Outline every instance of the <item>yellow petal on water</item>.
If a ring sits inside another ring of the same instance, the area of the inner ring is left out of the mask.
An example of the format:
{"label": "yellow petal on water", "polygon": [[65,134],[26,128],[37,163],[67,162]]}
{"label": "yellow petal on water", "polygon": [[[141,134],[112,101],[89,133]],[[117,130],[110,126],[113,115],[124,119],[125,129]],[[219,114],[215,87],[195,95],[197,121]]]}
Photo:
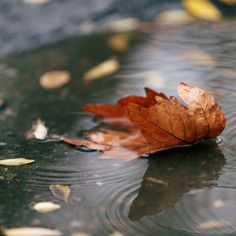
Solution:
{"label": "yellow petal on water", "polygon": [[56,204],[52,202],[39,202],[35,204],[34,203],[33,209],[38,212],[41,213],[46,213],[54,211],[60,209],[61,206],[58,204]]}
{"label": "yellow petal on water", "polygon": [[35,124],[34,123],[31,129],[26,133],[26,138],[29,139],[35,138],[39,140],[43,140],[46,139],[48,131],[48,128],[45,126],[44,121],[43,121],[40,119],[39,118]]}
{"label": "yellow petal on water", "polygon": [[127,50],[129,47],[129,43],[130,39],[128,35],[122,34],[118,34],[116,35],[110,36],[107,41],[108,46],[112,49],[119,52],[123,52],[127,51]]}
{"label": "yellow petal on water", "polygon": [[213,21],[217,21],[221,19],[222,17],[221,13],[218,9],[214,4],[207,0],[183,0],[183,4],[187,11],[193,16],[197,18],[202,20]]}
{"label": "yellow petal on water", "polygon": [[83,78],[84,78],[84,81],[90,81],[98,79],[112,74],[116,72],[119,68],[119,64],[118,60],[114,59],[110,59],[98,65],[86,72]]}
{"label": "yellow petal on water", "polygon": [[90,234],[84,233],[74,233],[70,236],[90,236]]}
{"label": "yellow petal on water", "polygon": [[49,71],[51,72],[47,72],[42,75],[41,76],[39,80],[41,86],[46,89],[55,89],[63,86],[69,82],[71,78],[70,77],[70,73],[66,71]]}
{"label": "yellow petal on water", "polygon": [[15,228],[5,229],[3,230],[3,234],[6,236],[61,236],[62,234],[61,232],[57,230],[44,228],[34,227],[18,227],[20,228]]}
{"label": "yellow petal on water", "polygon": [[44,124],[44,122],[40,119],[39,118],[35,127],[34,133],[33,134],[35,138],[40,140],[44,140],[47,136],[48,129],[47,128]]}
{"label": "yellow petal on water", "polygon": [[157,24],[166,25],[177,25],[181,24],[188,23],[194,20],[194,18],[187,12],[183,10],[177,9],[175,10],[168,10],[161,13],[155,20]]}
{"label": "yellow petal on water", "polygon": [[205,230],[219,228],[226,226],[230,226],[230,223],[225,221],[211,220],[209,220],[198,224],[197,228],[200,229]]}
{"label": "yellow petal on water", "polygon": [[41,5],[51,2],[50,1],[52,0],[24,0],[22,1],[28,4]]}
{"label": "yellow petal on water", "polygon": [[71,190],[69,186],[60,184],[56,184],[54,185],[50,185],[49,188],[54,197],[55,197],[66,202],[67,204],[68,200],[69,196],[70,196]]}
{"label": "yellow petal on water", "polygon": [[191,60],[201,65],[203,65],[209,67],[215,67],[217,63],[214,58],[214,57],[202,50],[198,50],[197,49],[189,51],[188,52],[184,54],[186,58],[186,59]]}
{"label": "yellow petal on water", "polygon": [[236,4],[236,0],[219,0],[222,2],[229,5],[233,5]]}
{"label": "yellow petal on water", "polygon": [[221,200],[219,199],[213,202],[214,207],[219,208],[224,206],[224,202]]}
{"label": "yellow petal on water", "polygon": [[35,160],[22,158],[14,158],[10,159],[6,159],[0,160],[0,165],[9,166],[16,166],[25,165],[35,162]]}
{"label": "yellow petal on water", "polygon": [[140,24],[140,22],[135,18],[125,18],[127,19],[123,19],[114,21],[108,23],[103,26],[102,25],[102,29],[106,31],[119,32],[125,32],[137,30]]}
{"label": "yellow petal on water", "polygon": [[114,231],[113,233],[108,236],[125,236],[125,235],[117,231]]}

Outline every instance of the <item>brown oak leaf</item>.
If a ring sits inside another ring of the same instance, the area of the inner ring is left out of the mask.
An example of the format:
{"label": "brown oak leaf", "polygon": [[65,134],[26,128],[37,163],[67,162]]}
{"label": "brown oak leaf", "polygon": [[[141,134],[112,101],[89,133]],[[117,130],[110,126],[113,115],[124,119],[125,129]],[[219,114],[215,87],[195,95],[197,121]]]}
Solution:
{"label": "brown oak leaf", "polygon": [[[226,124],[226,120],[224,114],[212,95],[200,88],[183,83],[179,83],[178,93],[186,105],[182,104],[173,96],[169,97],[162,93],[158,93],[148,88],[145,88],[146,96],[130,96],[121,99],[115,104],[90,104],[83,107],[81,110],[92,113],[106,122],[114,124],[115,128],[109,128],[99,127],[96,132],[92,131],[87,135],[90,141],[99,145],[107,145],[112,148],[106,150],[101,158],[120,158],[128,160],[136,158],[141,155],[154,152],[160,150],[174,147],[182,145],[189,145],[204,139],[212,139],[217,137],[223,130]],[[121,128],[123,130],[117,130],[117,127]],[[126,122],[119,122],[124,119]]]}

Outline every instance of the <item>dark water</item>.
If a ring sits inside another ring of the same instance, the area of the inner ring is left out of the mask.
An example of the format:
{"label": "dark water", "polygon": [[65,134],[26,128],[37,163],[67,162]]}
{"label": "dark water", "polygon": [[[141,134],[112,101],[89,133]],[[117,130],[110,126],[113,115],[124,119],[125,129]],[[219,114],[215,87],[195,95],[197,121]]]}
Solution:
{"label": "dark water", "polygon": [[[235,121],[236,91],[236,33],[236,20],[225,20],[217,24],[207,23],[193,23],[189,25],[153,29],[151,33],[134,33],[130,48],[126,53],[117,54],[106,46],[106,35],[100,34],[67,41],[1,60],[0,71],[0,84],[1,92],[6,100],[6,107],[0,111],[1,127],[0,150],[1,159],[22,156],[37,160],[34,164],[17,167],[0,167],[0,225],[9,227],[36,226],[60,229],[66,235],[81,232],[97,236],[109,235],[117,230],[124,235],[234,235],[236,231],[236,155]],[[213,141],[207,141],[191,147],[173,149],[157,153],[148,158],[142,158],[125,163],[118,160],[99,160],[99,152],[84,152],[62,143],[30,141],[25,140],[24,134],[39,117],[46,121],[51,133],[64,134],[76,136],[78,131],[89,129],[98,123],[90,117],[80,112],[80,107],[86,103],[97,102],[112,102],[124,95],[142,93],[143,86],[149,86],[171,95],[177,95],[176,87],[180,81],[199,86],[213,93],[227,116],[227,126],[217,143]],[[113,56],[117,57],[121,64],[120,70],[112,76],[85,84],[81,79],[84,72],[92,66]],[[43,72],[61,68],[68,71],[73,75],[71,83],[60,89],[47,91],[39,85],[38,78]],[[54,198],[50,192],[49,185],[58,183],[70,186],[72,192],[67,204]],[[40,201],[51,201],[61,204],[61,209],[52,213],[42,214],[32,211],[32,205]],[[214,63],[202,64],[186,58],[186,53],[194,49],[203,51],[214,57]]]}

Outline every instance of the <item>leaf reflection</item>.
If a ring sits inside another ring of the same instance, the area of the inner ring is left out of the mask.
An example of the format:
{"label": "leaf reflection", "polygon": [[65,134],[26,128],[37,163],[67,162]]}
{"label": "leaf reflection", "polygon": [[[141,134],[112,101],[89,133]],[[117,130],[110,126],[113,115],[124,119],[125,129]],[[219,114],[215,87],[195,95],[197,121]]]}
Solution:
{"label": "leaf reflection", "polygon": [[219,176],[219,172],[225,163],[225,158],[215,142],[209,141],[210,142],[200,143],[191,147],[187,147],[169,150],[157,153],[150,158],[148,168],[143,178],[142,184],[137,195],[132,204],[129,211],[129,218],[134,221],[138,220],[147,215],[156,215],[169,208],[173,207],[177,201],[181,198],[183,194],[192,190],[200,189],[206,187],[210,187],[216,185],[216,181]]}

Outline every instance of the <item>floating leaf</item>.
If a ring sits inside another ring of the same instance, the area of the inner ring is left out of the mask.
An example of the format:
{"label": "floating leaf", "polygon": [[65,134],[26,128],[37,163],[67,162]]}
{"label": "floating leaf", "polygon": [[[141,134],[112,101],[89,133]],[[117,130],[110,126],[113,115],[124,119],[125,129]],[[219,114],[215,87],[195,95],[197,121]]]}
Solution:
{"label": "floating leaf", "polygon": [[156,21],[158,24],[167,25],[177,25],[181,24],[188,23],[194,20],[194,18],[189,14],[186,11],[178,9],[176,10],[170,10],[162,12],[157,18]]}
{"label": "floating leaf", "polygon": [[70,196],[71,190],[69,186],[58,184],[54,184],[56,185],[50,185],[49,188],[54,197],[55,197],[66,202],[67,204],[68,200],[69,196]]}
{"label": "floating leaf", "polygon": [[17,228],[5,229],[4,228],[3,233],[6,236],[60,236],[63,234],[60,231],[51,229],[35,227],[21,227]]}
{"label": "floating leaf", "polygon": [[129,43],[130,39],[129,35],[125,34],[119,34],[111,36],[110,36],[107,41],[108,46],[112,49],[119,52],[123,52],[127,51],[127,50],[129,47]]}
{"label": "floating leaf", "polygon": [[42,213],[46,213],[54,211],[60,209],[61,206],[58,204],[56,204],[52,202],[39,202],[35,204],[34,203],[33,209],[38,212]]}
{"label": "floating leaf", "polygon": [[84,78],[84,81],[90,81],[98,79],[112,74],[118,70],[119,68],[119,62],[115,59],[110,59],[98,65],[91,69],[87,72],[85,74],[83,78]]}
{"label": "floating leaf", "polygon": [[42,5],[50,2],[52,0],[24,0],[22,1],[28,4],[38,5]]}
{"label": "floating leaf", "polygon": [[16,166],[25,165],[35,162],[35,160],[22,158],[11,158],[13,159],[8,159],[0,160],[0,165],[11,166]]}
{"label": "floating leaf", "polygon": [[202,20],[213,21],[217,21],[221,19],[222,17],[221,13],[215,5],[207,0],[183,0],[183,4],[187,11],[193,16],[197,18]]}
{"label": "floating leaf", "polygon": [[44,124],[44,122],[40,119],[38,119],[36,123],[37,124],[34,124],[30,131],[29,130],[26,134],[27,139],[30,139],[35,138],[39,140],[43,140],[47,137],[48,129]]}
{"label": "floating leaf", "polygon": [[190,60],[191,60],[201,65],[209,67],[215,67],[217,63],[216,62],[214,58],[209,54],[202,50],[191,50],[184,54],[187,59]]}
{"label": "floating leaf", "polygon": [[75,233],[70,236],[91,236],[89,234],[85,233]]}
{"label": "floating leaf", "polygon": [[45,73],[41,76],[39,81],[41,86],[46,89],[53,89],[61,87],[68,83],[70,80],[71,79],[70,76],[69,72],[65,71],[50,71]]}
{"label": "floating leaf", "polygon": [[[204,139],[209,139],[216,138],[224,129],[226,122],[224,115],[219,106],[212,95],[201,89],[184,83],[180,83],[178,90],[179,95],[189,107],[187,107],[182,104],[173,96],[169,98],[163,93],[158,93],[150,89],[146,88],[146,97],[136,96],[129,96],[120,100],[115,105],[107,104],[91,104],[82,108],[83,111],[91,112],[103,119],[107,120],[109,116],[113,119],[122,119],[126,117],[130,120],[130,124],[124,129],[120,131],[107,128],[101,128],[96,131],[90,132],[89,137],[91,141],[101,144],[111,145],[112,149],[106,151],[102,157],[108,159],[122,156],[126,159],[130,160],[142,155],[160,150],[182,145],[189,145]],[[119,113],[114,112],[118,107]]]}
{"label": "floating leaf", "polygon": [[94,114],[98,117],[104,120],[104,122],[120,126],[128,126],[132,125],[130,121],[129,121],[127,117],[125,117],[123,108],[121,105],[117,104],[113,105],[114,104],[106,104],[104,107],[104,104],[100,103],[96,103],[98,104],[88,104],[81,108],[82,111],[88,112]]}
{"label": "floating leaf", "polygon": [[125,235],[117,231],[114,231],[113,233],[108,236],[125,236]]}
{"label": "floating leaf", "polygon": [[120,32],[118,33],[122,32],[135,31],[133,30],[139,29],[138,28],[140,24],[138,20],[139,19],[131,18],[125,18],[127,19],[123,19],[110,22],[106,24],[102,27],[105,31]]}

